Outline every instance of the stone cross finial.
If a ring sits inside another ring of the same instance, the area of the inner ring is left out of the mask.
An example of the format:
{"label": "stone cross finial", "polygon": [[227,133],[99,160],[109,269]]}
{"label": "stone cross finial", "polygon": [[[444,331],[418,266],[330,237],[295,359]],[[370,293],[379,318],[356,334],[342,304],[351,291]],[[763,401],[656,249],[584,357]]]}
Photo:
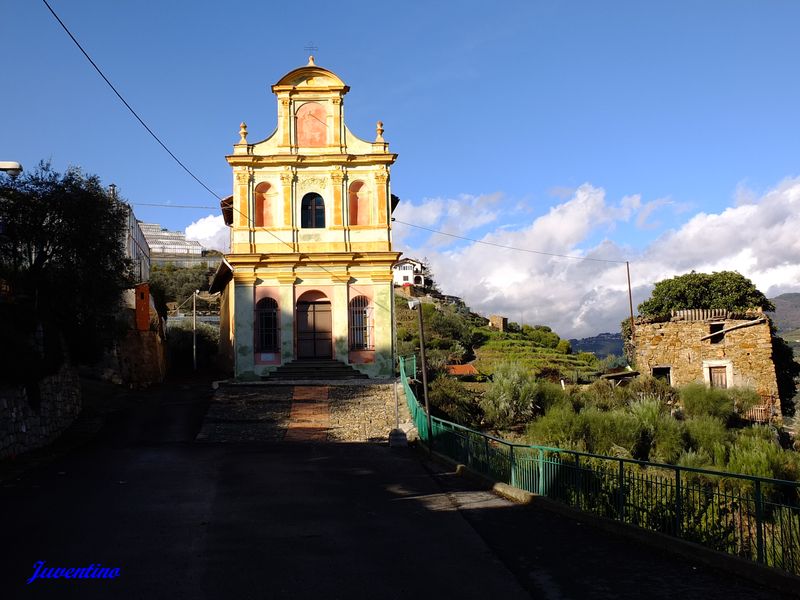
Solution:
{"label": "stone cross finial", "polygon": [[376,125],[376,137],[375,141],[378,142],[384,142],[383,134],[384,132],[383,122],[382,121],[378,121]]}
{"label": "stone cross finial", "polygon": [[248,133],[246,124],[247,123],[243,122],[240,125],[240,131],[239,129],[240,139],[239,144],[247,144],[247,133]]}
{"label": "stone cross finial", "polygon": [[309,56],[308,65],[306,66],[315,66],[314,57],[315,56],[311,55]]}

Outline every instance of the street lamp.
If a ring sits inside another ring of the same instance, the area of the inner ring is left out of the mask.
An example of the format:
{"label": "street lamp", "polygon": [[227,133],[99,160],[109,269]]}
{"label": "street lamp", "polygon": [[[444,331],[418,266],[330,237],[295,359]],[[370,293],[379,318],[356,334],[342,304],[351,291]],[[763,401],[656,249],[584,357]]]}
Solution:
{"label": "street lamp", "polygon": [[19,162],[13,161],[0,161],[0,171],[6,172],[12,176],[16,176],[20,174],[23,170],[22,166]]}
{"label": "street lamp", "polygon": [[432,423],[428,397],[427,374],[425,355],[424,330],[423,323],[422,306],[420,300],[416,298],[412,298],[408,302],[409,309],[417,311],[418,315],[421,362],[422,368],[423,390],[425,408],[427,419],[428,447],[430,453],[432,451],[433,441]]}

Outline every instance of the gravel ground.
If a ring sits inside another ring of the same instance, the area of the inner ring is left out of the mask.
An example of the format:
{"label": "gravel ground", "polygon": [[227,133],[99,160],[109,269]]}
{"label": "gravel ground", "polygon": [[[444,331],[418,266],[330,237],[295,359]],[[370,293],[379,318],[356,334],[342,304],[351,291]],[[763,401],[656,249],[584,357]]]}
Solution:
{"label": "gravel ground", "polygon": [[291,407],[292,386],[227,387],[222,385],[215,391],[201,429],[197,437],[197,441],[217,442],[282,441],[288,426]]}
{"label": "gravel ground", "polygon": [[[285,385],[261,386],[221,385],[214,393],[210,406],[197,440],[208,442],[277,441],[283,440],[289,424],[294,386]],[[384,383],[369,385],[359,384],[330,386],[328,394],[330,421],[327,439],[334,442],[386,442],[389,432],[395,427],[395,403],[393,385]],[[398,385],[398,396],[401,424],[409,420],[402,389]],[[408,430],[407,423],[403,428]]]}

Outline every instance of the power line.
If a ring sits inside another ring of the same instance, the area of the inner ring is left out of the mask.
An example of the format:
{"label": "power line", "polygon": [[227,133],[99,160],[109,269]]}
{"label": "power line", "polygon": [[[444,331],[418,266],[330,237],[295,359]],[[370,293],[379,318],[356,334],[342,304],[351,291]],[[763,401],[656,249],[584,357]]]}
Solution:
{"label": "power line", "polygon": [[198,183],[210,193],[219,200],[223,199],[212,190],[191,171],[165,144],[144,121],[124,98],[89,55],[46,0],[42,0],[46,7],[89,62],[119,99],[137,120],[156,141],[174,160],[187,173]]}
{"label": "power line", "polygon": [[218,207],[199,205],[182,205],[170,204],[148,203],[133,202],[132,205],[137,206],[161,207],[170,208],[195,209],[204,209],[217,210],[220,208]]}
{"label": "power line", "polygon": [[618,264],[627,264],[627,261],[621,260],[601,259],[597,258],[558,254],[504,245],[486,241],[474,239],[433,229],[409,223],[395,219],[392,219],[396,222],[411,227],[428,231],[434,233],[476,243],[495,247],[503,249],[507,249],[546,256],[563,258],[577,260],[593,261],[598,262]]}

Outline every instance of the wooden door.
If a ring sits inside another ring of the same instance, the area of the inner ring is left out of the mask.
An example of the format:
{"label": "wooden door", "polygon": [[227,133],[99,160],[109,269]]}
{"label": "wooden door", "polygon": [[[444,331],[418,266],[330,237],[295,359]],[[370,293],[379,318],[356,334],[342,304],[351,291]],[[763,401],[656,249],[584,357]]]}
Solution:
{"label": "wooden door", "polygon": [[328,359],[332,358],[332,319],[330,302],[298,302],[297,307],[297,358],[316,359],[324,358]]}
{"label": "wooden door", "polygon": [[717,388],[727,388],[727,380],[726,367],[723,366],[719,367],[709,367],[709,373],[711,386]]}

